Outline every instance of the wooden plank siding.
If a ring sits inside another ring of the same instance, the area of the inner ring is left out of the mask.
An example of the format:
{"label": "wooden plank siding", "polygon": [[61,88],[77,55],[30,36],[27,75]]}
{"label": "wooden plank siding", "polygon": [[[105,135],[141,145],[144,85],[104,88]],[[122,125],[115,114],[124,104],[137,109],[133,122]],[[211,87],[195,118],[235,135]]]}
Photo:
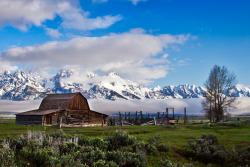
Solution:
{"label": "wooden plank siding", "polygon": [[80,94],[77,94],[77,95],[73,97],[69,105],[68,109],[71,110],[90,110],[88,103],[86,98],[82,98],[84,97]]}
{"label": "wooden plank siding", "polygon": [[25,125],[38,126],[42,124],[43,120],[43,116],[39,115],[16,115],[16,125]]}

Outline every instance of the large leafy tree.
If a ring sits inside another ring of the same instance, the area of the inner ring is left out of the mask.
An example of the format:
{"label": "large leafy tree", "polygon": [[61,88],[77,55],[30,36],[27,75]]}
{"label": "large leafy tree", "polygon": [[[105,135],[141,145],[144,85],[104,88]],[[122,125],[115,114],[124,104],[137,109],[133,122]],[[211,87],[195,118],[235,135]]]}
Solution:
{"label": "large leafy tree", "polygon": [[211,70],[208,78],[204,85],[205,85],[206,89],[205,99],[202,103],[203,108],[206,114],[206,115],[210,120],[211,121],[215,119],[216,122],[223,120],[224,116],[227,111],[227,109],[235,106],[235,101],[236,99],[230,91],[235,85],[236,83],[236,77],[234,73],[229,71],[225,66],[221,66],[215,65]]}

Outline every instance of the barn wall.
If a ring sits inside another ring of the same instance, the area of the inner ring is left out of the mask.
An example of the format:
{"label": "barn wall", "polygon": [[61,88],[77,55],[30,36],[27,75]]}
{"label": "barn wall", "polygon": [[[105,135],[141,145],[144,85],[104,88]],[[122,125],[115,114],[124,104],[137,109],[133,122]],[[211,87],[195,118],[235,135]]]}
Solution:
{"label": "barn wall", "polygon": [[16,125],[28,125],[37,126],[41,126],[42,124],[43,118],[42,120],[43,116],[37,115],[16,115]]}
{"label": "barn wall", "polygon": [[[103,125],[101,124],[107,125],[107,120],[108,116],[105,115],[100,113],[95,112],[88,110],[70,110],[68,113],[69,120],[70,119],[80,120],[77,122],[82,122],[80,121],[84,120],[83,123],[85,125]],[[66,123],[66,118],[65,121]],[[70,120],[69,123],[70,125]]]}
{"label": "barn wall", "polygon": [[72,98],[71,102],[69,106],[69,109],[72,110],[89,110],[89,107],[87,101],[82,95],[78,94],[73,98]]}

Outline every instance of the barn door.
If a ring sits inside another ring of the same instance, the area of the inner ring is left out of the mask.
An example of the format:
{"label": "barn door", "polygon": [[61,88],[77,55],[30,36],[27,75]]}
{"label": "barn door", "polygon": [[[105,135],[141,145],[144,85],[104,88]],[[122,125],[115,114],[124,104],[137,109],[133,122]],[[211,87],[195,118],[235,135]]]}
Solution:
{"label": "barn door", "polygon": [[52,117],[50,116],[46,116],[46,124],[52,124]]}

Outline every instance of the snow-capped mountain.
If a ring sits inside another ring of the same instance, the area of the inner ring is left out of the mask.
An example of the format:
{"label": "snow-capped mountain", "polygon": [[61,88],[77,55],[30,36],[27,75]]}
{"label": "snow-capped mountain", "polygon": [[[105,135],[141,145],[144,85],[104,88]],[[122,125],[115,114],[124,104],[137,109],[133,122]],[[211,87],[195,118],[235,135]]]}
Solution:
{"label": "snow-capped mountain", "polygon": [[45,96],[46,94],[47,93],[52,92],[48,89],[47,89],[40,84],[35,78],[28,75],[24,72],[19,70],[13,74],[7,71],[2,74],[0,74],[0,97],[3,99],[20,100],[37,99]]}
{"label": "snow-capped mountain", "polygon": [[[93,98],[114,100],[119,99],[158,99],[181,98],[199,98],[204,96],[205,90],[203,87],[192,85],[166,86],[162,87],[148,88],[142,85],[136,83],[132,81],[121,78],[120,76],[113,72],[110,73],[104,76],[98,76],[97,74],[91,73],[81,74],[77,73],[73,70],[62,70],[55,75],[54,77],[50,78],[44,78],[40,76],[34,76],[27,74],[20,70],[12,74],[7,71],[0,75],[0,99],[21,100],[28,100],[41,98],[45,97],[47,93],[60,93],[81,92],[85,97],[89,99]],[[237,97],[250,97],[250,88],[241,85],[237,85],[229,92]],[[73,82],[75,75],[77,79],[81,78],[81,82]]]}

